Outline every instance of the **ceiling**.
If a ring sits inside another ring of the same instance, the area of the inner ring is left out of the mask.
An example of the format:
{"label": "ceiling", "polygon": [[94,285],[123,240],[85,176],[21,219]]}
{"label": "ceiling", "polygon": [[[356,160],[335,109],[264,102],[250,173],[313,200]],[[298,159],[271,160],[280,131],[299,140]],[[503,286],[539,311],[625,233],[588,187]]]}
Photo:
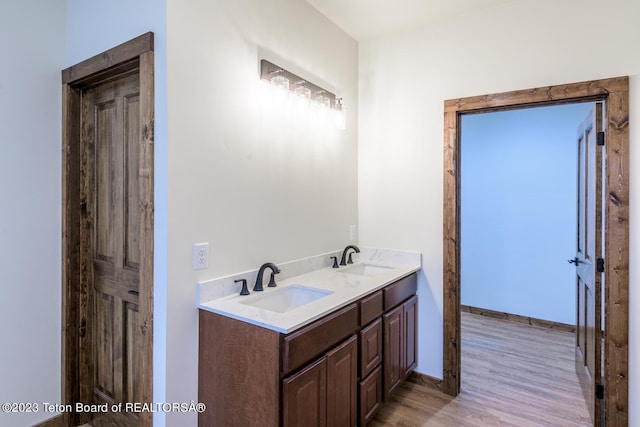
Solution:
{"label": "ceiling", "polygon": [[363,41],[430,24],[450,17],[509,2],[514,0],[305,0],[357,41]]}

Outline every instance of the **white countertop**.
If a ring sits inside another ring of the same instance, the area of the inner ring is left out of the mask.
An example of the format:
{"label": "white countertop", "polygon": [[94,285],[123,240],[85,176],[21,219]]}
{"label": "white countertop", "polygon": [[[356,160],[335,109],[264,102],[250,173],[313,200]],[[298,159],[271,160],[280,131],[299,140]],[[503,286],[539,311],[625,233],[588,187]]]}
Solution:
{"label": "white countertop", "polygon": [[[270,288],[266,285],[271,270],[265,272],[263,292],[252,292],[254,283],[248,281],[248,287],[252,295],[244,296],[236,294],[200,303],[198,308],[250,323],[279,332],[287,334],[361,298],[399,279],[419,270],[421,266],[417,264],[399,264],[368,260],[335,269],[330,267],[317,270],[279,281],[276,274],[277,287]],[[259,298],[270,293],[294,285],[301,285],[333,293],[284,313],[280,313],[245,304],[253,298]],[[348,273],[349,267],[357,266],[374,265],[393,268],[377,270],[371,275],[354,274]]]}

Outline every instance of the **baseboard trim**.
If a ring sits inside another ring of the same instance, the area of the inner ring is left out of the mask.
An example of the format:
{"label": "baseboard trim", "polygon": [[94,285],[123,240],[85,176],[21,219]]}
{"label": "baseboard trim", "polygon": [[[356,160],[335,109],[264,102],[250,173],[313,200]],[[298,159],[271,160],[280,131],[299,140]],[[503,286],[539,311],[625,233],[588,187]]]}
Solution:
{"label": "baseboard trim", "polygon": [[413,371],[407,379],[410,382],[426,386],[437,389],[442,391],[442,386],[443,382],[442,380],[428,375]]}
{"label": "baseboard trim", "polygon": [[495,318],[517,323],[521,323],[539,327],[564,331],[574,333],[575,331],[575,325],[573,325],[557,322],[539,319],[525,316],[502,312],[481,308],[464,305],[460,306],[461,311],[483,316]]}
{"label": "baseboard trim", "polygon": [[64,427],[64,418],[63,414],[60,414],[56,416],[48,419],[32,426],[33,427]]}

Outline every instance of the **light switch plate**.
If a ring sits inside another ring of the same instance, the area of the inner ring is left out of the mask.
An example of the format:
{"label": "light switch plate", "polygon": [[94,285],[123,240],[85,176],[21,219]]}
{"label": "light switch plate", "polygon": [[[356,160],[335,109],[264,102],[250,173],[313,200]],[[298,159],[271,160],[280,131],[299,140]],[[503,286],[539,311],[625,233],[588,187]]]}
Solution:
{"label": "light switch plate", "polygon": [[204,269],[208,267],[209,243],[208,242],[204,243],[195,243],[193,250],[193,269],[195,270]]}

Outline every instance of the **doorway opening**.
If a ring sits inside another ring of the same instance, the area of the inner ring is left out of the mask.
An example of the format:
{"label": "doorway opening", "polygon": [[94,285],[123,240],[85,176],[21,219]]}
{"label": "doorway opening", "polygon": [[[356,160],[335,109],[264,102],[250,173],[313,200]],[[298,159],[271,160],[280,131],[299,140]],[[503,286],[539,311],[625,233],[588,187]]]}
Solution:
{"label": "doorway opening", "polygon": [[460,148],[461,114],[515,109],[540,105],[552,105],[592,101],[606,101],[604,120],[606,124],[606,174],[603,192],[605,215],[604,240],[607,256],[603,261],[605,289],[604,303],[605,309],[605,324],[604,357],[607,362],[604,368],[604,398],[605,418],[608,426],[626,426],[628,421],[628,222],[628,149],[629,145],[628,122],[628,77],[616,78],[488,95],[445,101],[444,124],[444,201],[443,205],[444,239],[444,294],[443,309],[444,315],[443,390],[454,397],[460,392],[461,359],[460,290],[461,243],[460,216]]}
{"label": "doorway opening", "polygon": [[[63,179],[62,202],[63,234],[62,263],[63,305],[62,364],[63,404],[75,409],[78,403],[108,407],[127,402],[152,402],[153,268],[153,170],[154,78],[153,33],[147,33],[62,71],[63,101]],[[62,414],[63,425],[75,427],[89,422],[93,425],[151,426],[151,412],[136,413],[123,407],[123,411],[69,412]]]}
{"label": "doorway opening", "polygon": [[576,267],[566,262],[576,254],[578,221],[578,161],[577,128],[596,106],[594,102],[534,107],[461,116],[461,230],[462,388],[468,391],[485,391],[489,382],[491,392],[519,406],[517,416],[543,424],[587,422],[590,415],[575,373],[576,297]]}

